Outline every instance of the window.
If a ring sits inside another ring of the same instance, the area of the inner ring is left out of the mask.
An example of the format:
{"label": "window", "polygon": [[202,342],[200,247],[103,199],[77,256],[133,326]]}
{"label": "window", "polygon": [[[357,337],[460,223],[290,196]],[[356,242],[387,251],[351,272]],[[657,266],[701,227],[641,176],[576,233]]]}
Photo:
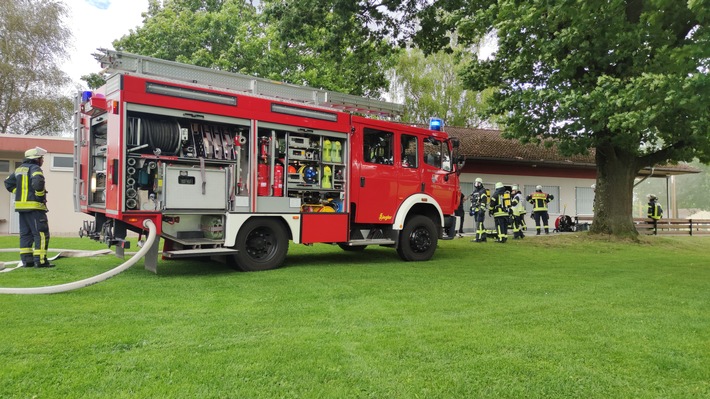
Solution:
{"label": "window", "polygon": [[417,138],[418,137],[404,134],[401,136],[402,154],[402,166],[406,168],[418,168],[418,153]]}
{"label": "window", "polygon": [[451,171],[451,157],[448,148],[447,143],[431,138],[424,139],[424,159],[426,164],[448,171]]}
{"label": "window", "polygon": [[64,171],[73,170],[73,156],[69,155],[63,155],[55,154],[51,156],[51,165],[50,170]]}
{"label": "window", "polygon": [[372,163],[389,165],[393,165],[393,138],[394,134],[390,132],[382,131],[366,128],[364,131],[364,136],[363,140],[364,144],[363,152],[365,162]]}
{"label": "window", "polygon": [[[560,214],[560,209],[559,186],[548,186],[542,185],[542,191],[553,196],[555,198],[548,203],[548,214]],[[527,200],[527,196],[532,195],[535,191],[536,185],[525,185],[524,190],[524,195]],[[533,205],[526,201],[526,210],[528,214],[532,214],[533,210]]]}
{"label": "window", "polygon": [[10,171],[10,161],[6,160],[0,160],[0,173],[9,173]]}
{"label": "window", "polygon": [[594,195],[594,190],[590,187],[576,187],[576,210],[578,215],[593,215],[593,208],[595,193]]}

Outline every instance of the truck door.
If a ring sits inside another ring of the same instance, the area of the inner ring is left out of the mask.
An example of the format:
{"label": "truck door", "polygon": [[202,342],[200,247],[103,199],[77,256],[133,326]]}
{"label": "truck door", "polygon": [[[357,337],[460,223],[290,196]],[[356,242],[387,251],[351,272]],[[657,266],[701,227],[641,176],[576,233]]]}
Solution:
{"label": "truck door", "polygon": [[422,182],[425,186],[424,192],[438,200],[444,214],[452,214],[454,210],[453,204],[458,202],[458,189],[452,189],[452,185],[449,181],[453,165],[449,148],[447,143],[431,137],[423,139],[424,145],[423,151],[424,155],[424,163],[422,169]]}
{"label": "truck door", "polygon": [[[352,182],[353,193],[357,192],[353,199],[355,203],[355,223],[391,223],[396,212],[398,191],[396,168],[394,164],[394,156],[395,144],[393,132],[370,128],[363,128],[361,147],[356,152],[362,151],[359,166],[359,174],[353,174],[356,180]],[[354,142],[354,146],[359,144]]]}
{"label": "truck door", "polygon": [[400,154],[399,158],[396,162],[397,166],[398,179],[398,203],[400,203],[405,199],[415,193],[421,192],[421,178],[420,174],[421,160],[421,145],[417,136],[403,133],[399,137],[400,144],[398,154]]}

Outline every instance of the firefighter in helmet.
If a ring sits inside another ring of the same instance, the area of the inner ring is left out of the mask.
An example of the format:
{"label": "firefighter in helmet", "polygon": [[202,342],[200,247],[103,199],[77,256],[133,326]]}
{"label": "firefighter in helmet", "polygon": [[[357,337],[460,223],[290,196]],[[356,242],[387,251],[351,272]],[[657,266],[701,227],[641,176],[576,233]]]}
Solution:
{"label": "firefighter in helmet", "polygon": [[542,227],[546,233],[549,234],[549,224],[548,226],[549,218],[548,208],[547,204],[554,199],[554,196],[543,192],[541,185],[536,185],[536,191],[532,194],[527,196],[527,201],[533,205],[533,215],[536,225],[536,235],[540,235]]}
{"label": "firefighter in helmet", "polygon": [[495,184],[495,192],[491,195],[490,204],[490,211],[494,217],[497,234],[496,242],[503,243],[507,242],[507,235],[508,223],[513,211],[511,201],[511,194],[501,181]]}
{"label": "firefighter in helmet", "polygon": [[649,201],[647,207],[647,215],[653,222],[655,227],[658,221],[662,218],[663,210],[661,206],[658,202],[658,198],[653,194],[649,194],[647,197]]}
{"label": "firefighter in helmet", "polygon": [[474,220],[474,226],[476,230],[475,239],[471,242],[482,242],[486,241],[486,234],[484,224],[485,216],[489,200],[488,193],[484,186],[481,178],[476,178],[474,185],[474,189],[470,197],[471,201],[470,216],[472,216]]}
{"label": "firefighter in helmet", "polygon": [[524,217],[526,214],[526,210],[524,205],[524,201],[523,194],[519,189],[519,185],[513,185],[511,193],[511,203],[513,211],[512,219],[513,239],[521,239],[525,237],[523,232],[526,228]]}
{"label": "firefighter in helmet", "polygon": [[50,236],[47,215],[45,180],[41,167],[47,151],[39,147],[35,147],[26,151],[22,164],[11,174],[5,179],[4,184],[7,190],[15,195],[15,210],[19,213],[20,233],[20,257],[24,267],[54,267],[47,259],[47,252]]}

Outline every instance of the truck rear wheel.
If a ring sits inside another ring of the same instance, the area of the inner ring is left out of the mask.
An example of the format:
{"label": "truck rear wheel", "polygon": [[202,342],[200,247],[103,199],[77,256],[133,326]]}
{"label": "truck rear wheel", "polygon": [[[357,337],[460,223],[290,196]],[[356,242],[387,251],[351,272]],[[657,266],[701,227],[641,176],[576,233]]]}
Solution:
{"label": "truck rear wheel", "polygon": [[283,262],[286,256],[288,248],[288,237],[283,225],[276,220],[269,218],[252,218],[243,225],[238,234],[234,248],[239,251],[230,257],[236,267],[243,271],[260,271],[278,268]]}
{"label": "truck rear wheel", "polygon": [[400,241],[397,250],[400,257],[406,261],[425,261],[431,259],[436,249],[438,239],[437,228],[433,220],[423,215],[416,215],[406,222],[404,227],[400,233]]}

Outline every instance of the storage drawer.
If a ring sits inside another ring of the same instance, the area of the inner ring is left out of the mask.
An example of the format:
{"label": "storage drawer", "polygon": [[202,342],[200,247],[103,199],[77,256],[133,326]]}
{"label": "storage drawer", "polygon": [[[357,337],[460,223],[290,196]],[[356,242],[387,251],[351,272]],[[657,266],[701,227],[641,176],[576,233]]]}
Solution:
{"label": "storage drawer", "polygon": [[164,176],[163,186],[164,192],[164,209],[227,209],[228,198],[227,193],[227,174],[225,169],[206,169],[204,178],[205,188],[203,194],[203,181],[202,174],[199,168],[171,166],[166,166]]}

